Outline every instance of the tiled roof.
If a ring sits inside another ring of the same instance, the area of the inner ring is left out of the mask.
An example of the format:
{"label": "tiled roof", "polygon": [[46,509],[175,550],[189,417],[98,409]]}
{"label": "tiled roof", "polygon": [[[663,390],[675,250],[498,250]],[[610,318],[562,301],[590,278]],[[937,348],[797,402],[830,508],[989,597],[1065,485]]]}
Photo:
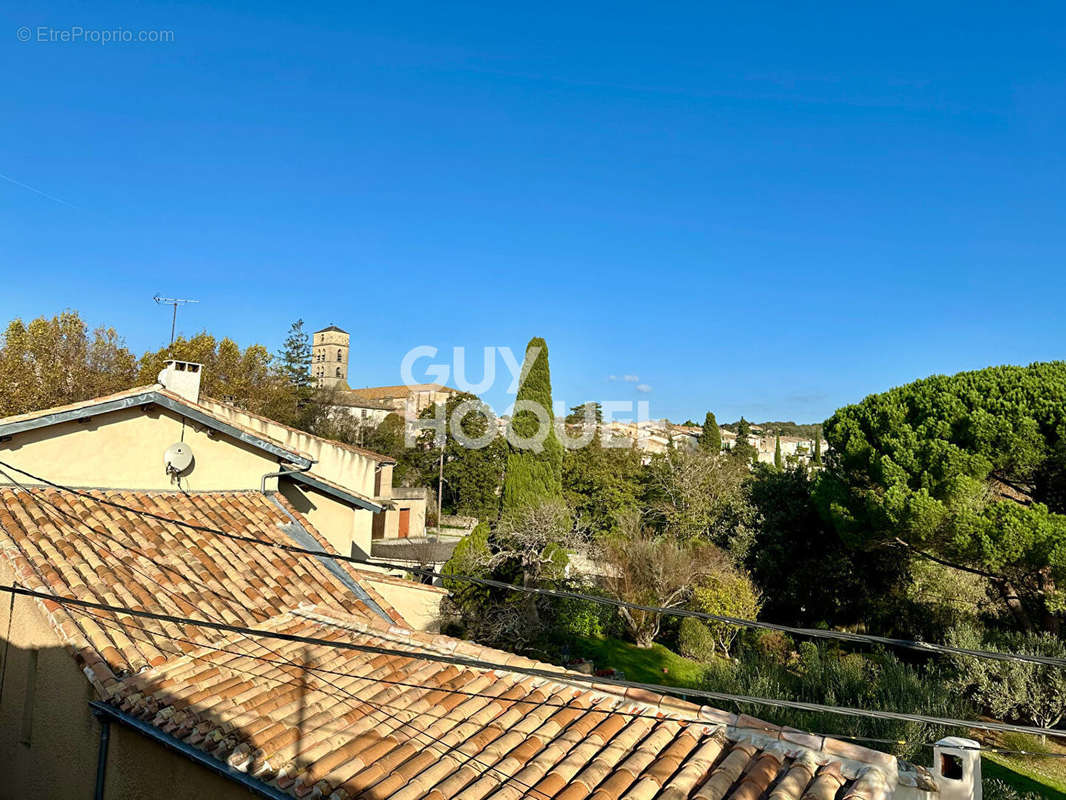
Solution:
{"label": "tiled roof", "polygon": [[[363,586],[371,604],[355,595],[339,578],[316,559],[197,531],[102,504],[68,491],[0,488],[0,550],[14,564],[16,581],[27,588],[102,603],[187,617],[220,620],[230,624],[255,625],[301,604],[324,603],[386,626],[371,606],[375,604],[397,622],[403,619],[377,594]],[[94,496],[161,515],[246,536],[293,544],[281,526],[299,524],[329,553],[333,549],[281,495],[266,496],[255,492],[186,493],[107,490],[90,492]],[[150,623],[158,633],[143,643],[101,628],[81,614],[67,612],[49,601],[44,604],[60,634],[98,687],[110,686],[117,678],[166,661],[162,637],[175,634],[208,642],[213,634],[203,630],[184,631],[172,624]],[[359,573],[343,567],[356,581]]]}
{"label": "tiled roof", "polygon": [[[115,605],[272,630],[276,632],[412,652],[412,656],[370,654],[326,645],[257,638],[97,611],[69,611],[49,601],[41,604],[105,702],[294,797],[454,800],[531,798],[564,800],[885,800],[898,781],[926,782],[924,773],[900,771],[893,756],[632,688],[582,683],[564,669],[447,637],[410,631],[364,580],[365,599],[356,596],[316,559],[226,539],[100,504],[97,497],[243,535],[288,542],[282,526],[298,523],[328,551],[329,546],[282,497],[250,493],[93,492],[91,499],[54,489],[0,489],[0,551],[15,565],[15,581],[28,588]],[[500,668],[473,668],[418,658],[419,651],[487,661]],[[521,675],[522,668],[549,670],[556,679]],[[375,604],[400,624],[391,625],[372,610]]]}
{"label": "tiled roof", "polygon": [[[527,677],[507,670],[473,669],[415,658],[375,655],[323,646],[265,640],[271,648],[238,635],[178,657],[155,669],[129,678],[113,688],[109,702],[229,764],[297,797],[452,800],[532,798],[566,800],[724,800],[880,800],[888,796],[897,771],[893,757],[757,723],[760,732],[737,731],[734,716],[642,691],[595,690],[567,681],[565,670],[441,636],[367,627],[363,620],[315,609],[275,617],[268,625],[283,633],[410,651],[436,652],[559,672],[558,680]],[[297,664],[325,671],[302,671]]]}
{"label": "tiled roof", "polygon": [[427,384],[401,385],[374,387],[368,387],[349,390],[353,395],[365,399],[374,400],[407,398],[412,392],[431,391],[441,391],[455,393],[455,390],[441,384],[429,383]]}

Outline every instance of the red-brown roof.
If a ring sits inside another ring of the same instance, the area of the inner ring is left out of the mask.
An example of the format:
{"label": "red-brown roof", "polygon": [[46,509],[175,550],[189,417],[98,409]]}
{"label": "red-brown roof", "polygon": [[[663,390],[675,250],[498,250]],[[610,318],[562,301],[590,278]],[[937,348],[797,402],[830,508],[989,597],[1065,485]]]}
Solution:
{"label": "red-brown roof", "polygon": [[[304,603],[323,603],[386,625],[370,607],[317,559],[293,554],[277,548],[251,544],[152,519],[94,501],[97,497],[170,518],[283,544],[294,544],[280,526],[296,522],[312,535],[325,552],[333,552],[327,541],[279,494],[269,497],[256,492],[179,493],[110,490],[90,492],[91,498],[61,490],[0,488],[0,549],[14,565],[16,582],[27,588],[112,605],[242,625],[254,625]],[[213,634],[205,630],[183,631],[171,624],[149,622],[154,631],[141,643],[104,629],[91,618],[56,607],[48,607],[52,620],[78,659],[93,670],[94,683],[107,687],[118,677],[164,662],[167,657],[161,647],[167,635],[177,634],[208,642]],[[363,587],[372,600],[397,622],[403,619],[368,587]]]}
{"label": "red-brown roof", "polygon": [[[519,666],[552,667],[445,637],[368,627],[362,619],[308,609],[274,618],[268,625],[278,632],[412,652],[412,657],[377,656],[321,645],[269,641],[271,652],[244,636],[235,636],[175,658],[153,670],[130,677],[111,691],[112,704],[289,794],[345,800],[357,797],[394,800],[469,800],[528,797],[543,800],[686,800],[820,799],[881,800],[895,766],[892,757],[833,741],[820,751],[810,749],[811,737],[750,720],[756,732],[739,732],[727,726],[738,718],[646,692],[599,691],[571,682],[559,667],[557,680],[526,677],[513,672],[462,667],[417,658],[419,652],[460,655]],[[880,765],[855,763],[856,754]]]}
{"label": "red-brown roof", "polygon": [[362,388],[349,390],[351,394],[357,397],[370,400],[397,399],[405,399],[413,392],[422,392],[426,391],[456,393],[456,390],[441,384],[429,383],[428,384],[400,385]]}
{"label": "red-brown roof", "polygon": [[[898,766],[892,756],[640,690],[579,683],[567,670],[447,637],[413,632],[377,594],[361,599],[315,558],[232,540],[104,505],[103,499],[243,535],[285,542],[284,524],[300,523],[331,553],[329,546],[283,498],[252,493],[93,492],[90,498],[52,489],[0,489],[0,551],[15,565],[16,581],[28,588],[115,605],[407,652],[409,656],[370,654],[331,646],[244,636],[96,611],[77,612],[45,601],[46,612],[106,702],[295,797],[458,800],[533,798],[560,800],[881,800],[891,796]],[[501,665],[492,669],[448,664],[417,657],[429,653],[456,655]],[[556,674],[553,680],[512,671],[533,667]],[[371,606],[376,605],[402,624],[390,625]]]}

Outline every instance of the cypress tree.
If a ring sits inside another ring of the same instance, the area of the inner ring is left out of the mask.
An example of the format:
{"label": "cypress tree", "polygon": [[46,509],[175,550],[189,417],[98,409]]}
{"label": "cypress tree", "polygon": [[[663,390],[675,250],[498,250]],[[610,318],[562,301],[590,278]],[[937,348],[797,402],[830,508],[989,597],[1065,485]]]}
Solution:
{"label": "cypress tree", "polygon": [[543,338],[535,337],[528,342],[523,370],[525,375],[516,395],[516,410],[508,426],[517,438],[530,439],[537,435],[541,421],[533,410],[520,408],[519,403],[525,401],[537,404],[546,411],[549,428],[539,453],[532,448],[520,449],[512,444],[508,456],[502,496],[502,511],[504,515],[549,499],[563,500],[562,477],[563,448],[555,434],[550,375],[547,346]]}
{"label": "cypress tree", "polygon": [[814,463],[820,466],[822,463],[821,443],[822,437],[821,429],[820,428],[815,431],[814,458]]}
{"label": "cypress tree", "polygon": [[700,448],[708,452],[717,453],[721,451],[721,434],[715,416],[712,412],[708,411],[706,415],[699,441]]}
{"label": "cypress tree", "polygon": [[751,430],[749,422],[742,416],[737,426],[736,437],[736,443],[732,451],[733,457],[745,463],[750,463],[757,460],[758,455],[758,451],[756,447],[750,443]]}
{"label": "cypress tree", "polygon": [[780,435],[777,435],[775,443],[774,464],[777,469],[781,470],[783,466],[783,463],[781,450]]}

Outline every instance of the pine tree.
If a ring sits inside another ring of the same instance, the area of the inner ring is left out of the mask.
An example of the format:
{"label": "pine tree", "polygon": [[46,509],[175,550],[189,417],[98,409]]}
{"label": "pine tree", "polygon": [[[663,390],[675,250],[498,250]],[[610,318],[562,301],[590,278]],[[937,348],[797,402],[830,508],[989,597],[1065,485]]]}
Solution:
{"label": "pine tree", "polygon": [[777,470],[781,470],[783,467],[783,462],[781,448],[780,435],[777,435],[775,443],[774,464]]}
{"label": "pine tree", "polygon": [[312,379],[310,368],[312,353],[309,337],[303,328],[304,320],[300,319],[293,323],[277,357],[280,371],[292,387],[300,394],[308,393],[312,386]]}
{"label": "pine tree", "polygon": [[717,453],[721,451],[721,434],[715,416],[712,412],[708,411],[706,415],[699,441],[700,448],[711,453]]}
{"label": "pine tree", "polygon": [[524,377],[516,396],[516,410],[509,424],[510,433],[521,439],[531,439],[537,436],[541,423],[535,411],[521,408],[522,401],[536,404],[546,411],[549,429],[540,453],[531,448],[521,449],[511,445],[503,487],[502,514],[507,515],[546,500],[563,499],[562,478],[563,449],[554,431],[548,350],[544,339],[535,336],[528,343],[523,367]]}

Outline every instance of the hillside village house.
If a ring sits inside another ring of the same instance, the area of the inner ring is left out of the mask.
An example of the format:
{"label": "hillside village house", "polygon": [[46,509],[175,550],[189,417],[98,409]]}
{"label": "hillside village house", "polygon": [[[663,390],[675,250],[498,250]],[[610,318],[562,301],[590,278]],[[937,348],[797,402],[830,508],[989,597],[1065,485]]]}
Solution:
{"label": "hillside village house", "polygon": [[[0,461],[51,480],[52,486],[10,471],[0,488],[0,582],[46,596],[11,595],[0,606],[0,764],[0,798],[248,798],[495,800],[688,800],[951,800],[980,797],[979,756],[962,740],[938,744],[935,775],[881,752],[638,689],[588,683],[585,675],[418,629],[426,611],[411,595],[440,596],[438,591],[328,558],[367,526],[352,515],[385,507],[388,460],[337,446],[195,395],[197,365],[172,363],[156,385],[68,406],[0,420]],[[293,553],[292,544],[324,554]]]}
{"label": "hillside village house", "polygon": [[[150,491],[248,491],[277,492],[310,521],[338,553],[368,559],[373,539],[423,534],[425,521],[425,494],[399,489],[395,497],[392,483],[393,459],[365,449],[317,437],[200,395],[200,365],[172,360],[160,375],[160,383],[68,406],[0,420],[0,460],[63,486]],[[191,455],[191,464],[180,470],[163,461],[169,447],[178,443]],[[35,482],[12,473],[21,484]],[[0,485],[12,482],[0,473]]]}

